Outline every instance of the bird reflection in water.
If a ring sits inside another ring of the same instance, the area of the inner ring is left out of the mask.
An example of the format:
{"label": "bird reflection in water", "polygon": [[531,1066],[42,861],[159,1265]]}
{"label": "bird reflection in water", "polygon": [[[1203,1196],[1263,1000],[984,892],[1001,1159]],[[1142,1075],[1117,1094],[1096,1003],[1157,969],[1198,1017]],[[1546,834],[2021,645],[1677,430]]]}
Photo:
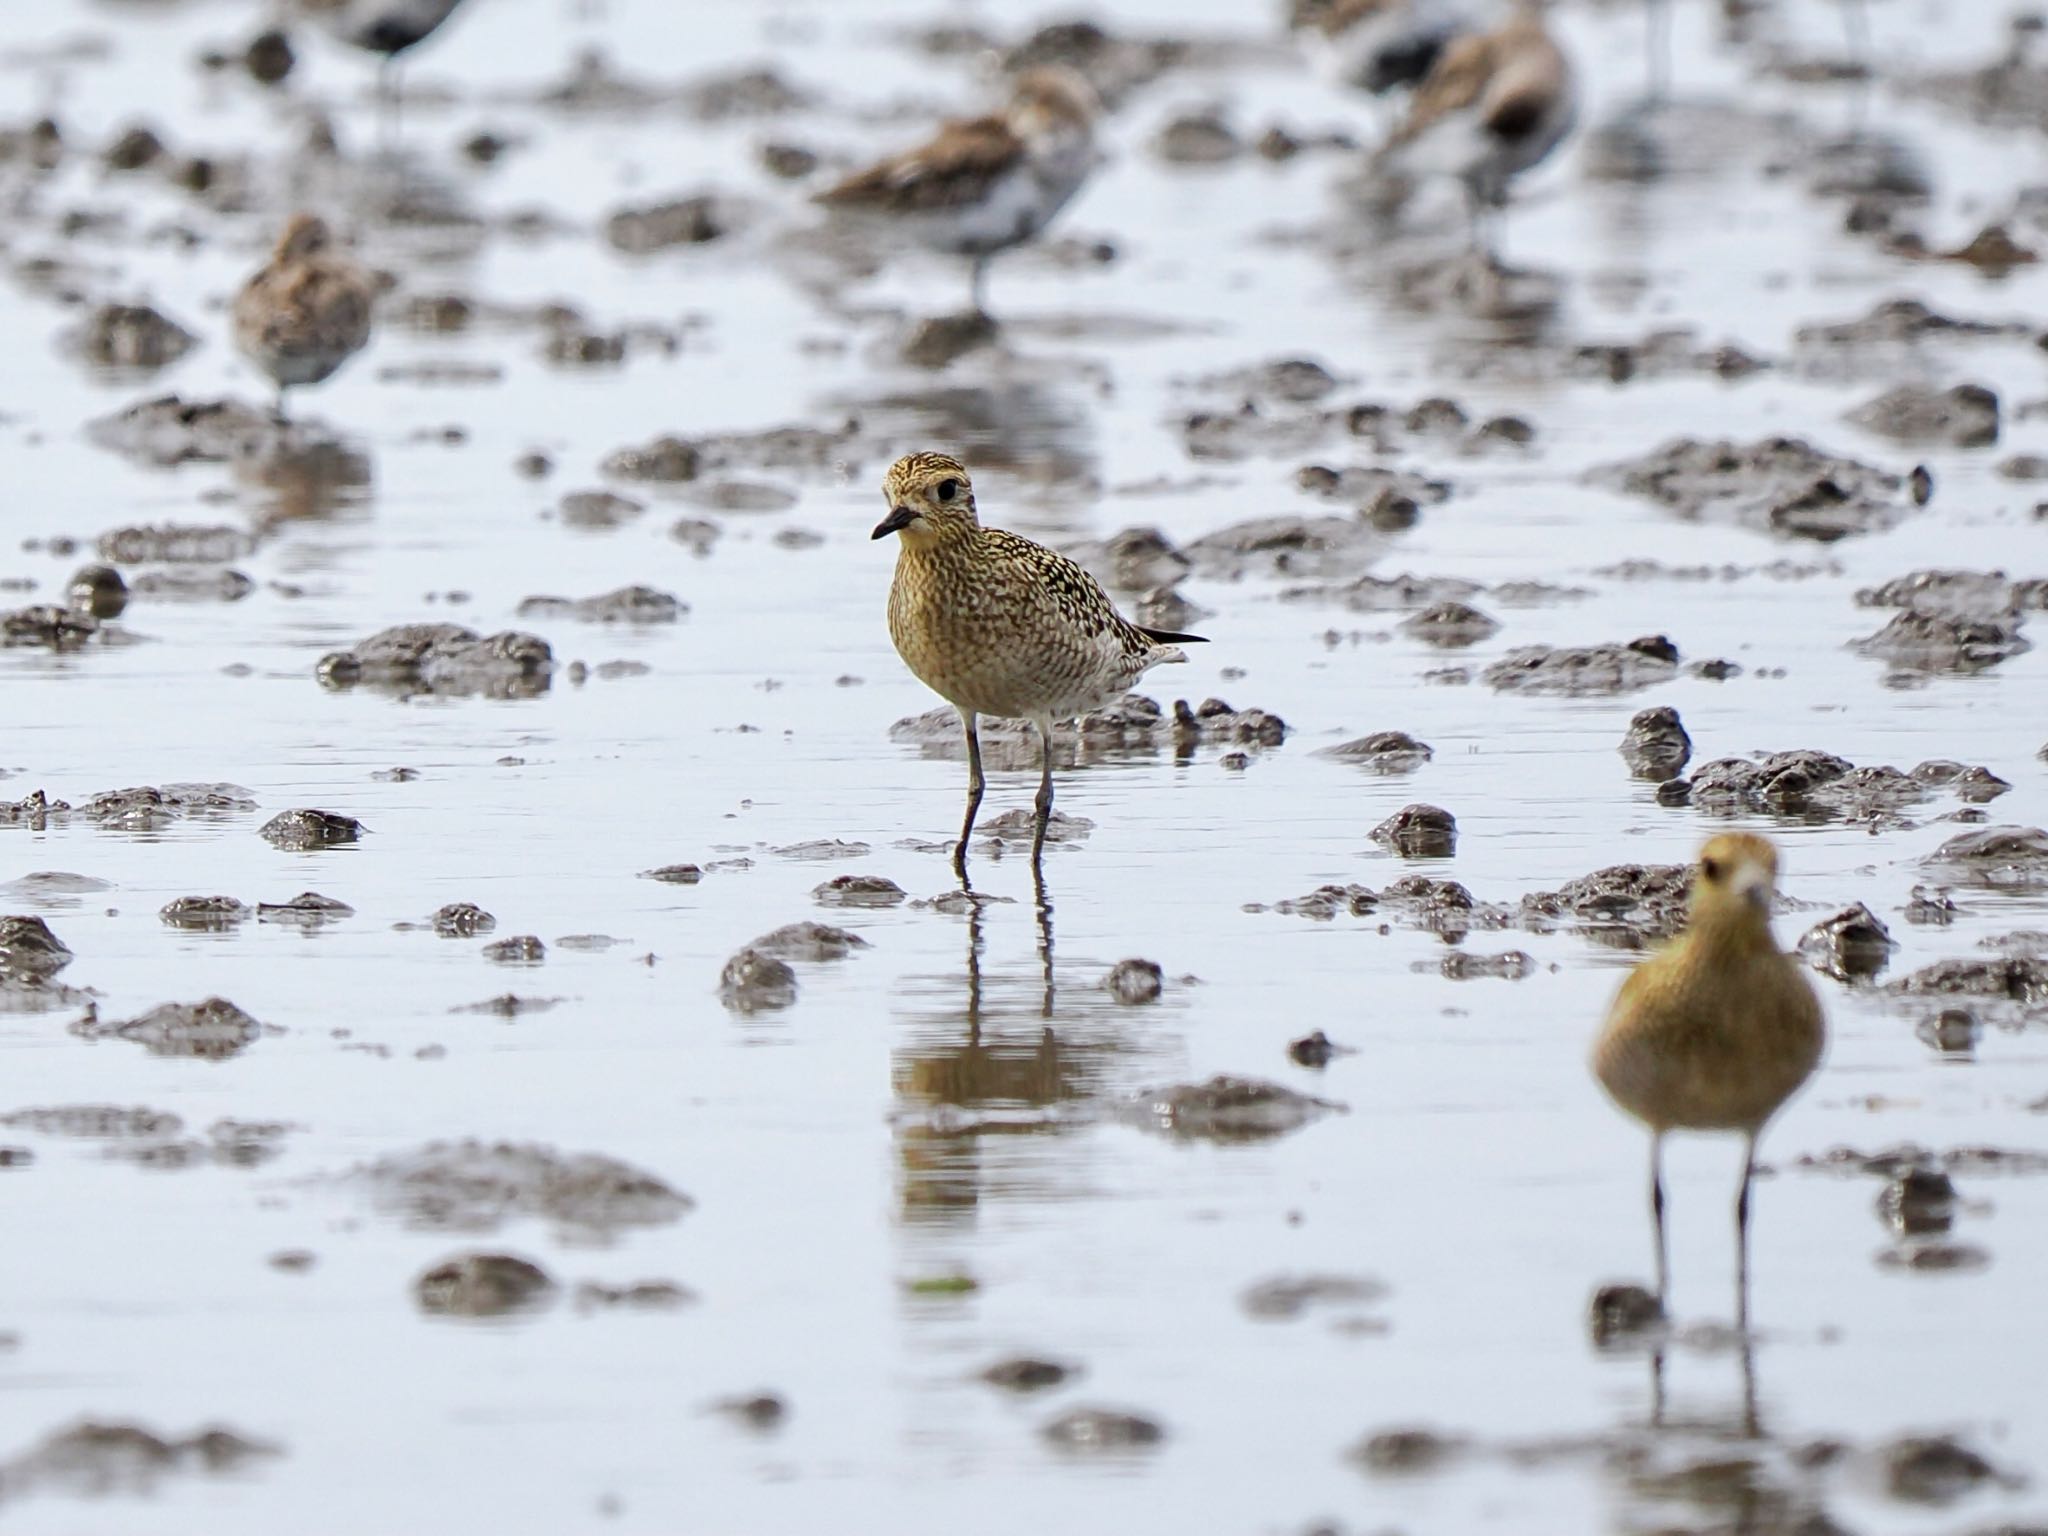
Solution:
{"label": "bird reflection in water", "polygon": [[968,879],[941,901],[945,908],[965,913],[965,998],[917,1016],[912,1044],[895,1054],[892,1070],[902,1218],[907,1222],[950,1224],[971,1221],[984,1197],[1059,1198],[1071,1192],[1045,1183],[1063,1166],[1058,1160],[1019,1158],[1007,1152],[1013,1138],[1054,1134],[1072,1122],[1065,1111],[1098,1092],[1117,1048],[1109,1040],[1065,1038],[1053,1025],[1056,997],[1053,906],[1041,868],[1034,867],[1036,971],[990,969],[986,954],[988,909],[1006,902],[975,891]]}

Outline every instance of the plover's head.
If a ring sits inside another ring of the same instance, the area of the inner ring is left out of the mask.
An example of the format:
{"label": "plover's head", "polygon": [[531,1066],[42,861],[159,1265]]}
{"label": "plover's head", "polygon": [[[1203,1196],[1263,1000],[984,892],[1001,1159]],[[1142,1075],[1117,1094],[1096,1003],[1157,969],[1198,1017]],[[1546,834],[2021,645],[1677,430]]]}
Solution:
{"label": "plover's head", "polygon": [[300,212],[291,215],[279,237],[275,249],[275,259],[281,263],[304,259],[328,250],[333,244],[332,235],[326,223],[316,215]]}
{"label": "plover's head", "polygon": [[934,452],[918,452],[901,457],[886,473],[883,492],[890,512],[871,532],[875,540],[897,532],[913,547],[925,547],[972,533],[978,526],[972,486],[965,467],[954,457]]}
{"label": "plover's head", "polygon": [[1750,833],[1722,833],[1709,840],[1701,850],[1691,898],[1694,919],[1709,915],[1744,911],[1751,919],[1767,922],[1775,892],[1778,863],[1776,849],[1767,839]]}
{"label": "plover's head", "polygon": [[1017,79],[1004,116],[1012,131],[1027,141],[1050,139],[1087,139],[1101,113],[1100,101],[1090,83],[1074,69],[1063,66],[1040,66],[1024,72]]}

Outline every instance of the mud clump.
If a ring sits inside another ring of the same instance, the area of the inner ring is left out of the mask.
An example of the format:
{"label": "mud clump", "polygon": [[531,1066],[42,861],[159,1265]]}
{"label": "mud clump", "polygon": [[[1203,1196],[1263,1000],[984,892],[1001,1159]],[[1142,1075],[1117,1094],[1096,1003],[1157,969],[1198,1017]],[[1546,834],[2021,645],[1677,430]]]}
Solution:
{"label": "mud clump", "polygon": [[305,891],[284,902],[260,902],[257,907],[258,922],[289,925],[311,930],[355,915],[355,909],[346,903],[314,891]]}
{"label": "mud clump", "polygon": [[558,617],[593,623],[659,624],[677,622],[689,612],[688,606],[671,594],[641,585],[633,585],[593,597],[574,600],[551,596],[532,596],[523,600],[516,611],[519,618]]}
{"label": "mud clump", "polygon": [[1652,865],[1624,864],[1604,868],[1571,881],[1554,891],[1528,893],[1521,898],[1521,911],[1532,927],[1539,931],[1552,923],[1567,922],[1596,931],[1624,930],[1646,938],[1672,937],[1683,928],[1688,908],[1692,868],[1688,865]]}
{"label": "mud clump", "polygon": [[854,951],[870,947],[867,940],[848,930],[810,921],[804,921],[786,925],[754,940],[748,948],[755,953],[797,962],[822,963],[848,958]]}
{"label": "mud clump", "polygon": [[1157,1002],[1163,992],[1163,969],[1154,961],[1128,957],[1114,965],[1104,977],[1102,985],[1120,1005],[1134,1006]]}
{"label": "mud clump", "polygon": [[607,531],[619,528],[641,515],[647,509],[644,503],[605,490],[581,490],[567,493],[561,498],[557,513],[562,523],[568,527],[598,531]]}
{"label": "mud clump", "polygon": [[1312,1307],[1332,1305],[1366,1305],[1384,1300],[1390,1292],[1383,1282],[1367,1276],[1333,1274],[1280,1275],[1253,1284],[1240,1293],[1240,1305],[1249,1316],[1264,1321],[1290,1321],[1303,1317]]}
{"label": "mud clump", "polygon": [[1591,1300],[1588,1316],[1588,1331],[1597,1348],[1614,1348],[1660,1334],[1667,1321],[1664,1306],[1654,1293],[1642,1286],[1631,1283],[1612,1283],[1600,1286]]}
{"label": "mud clump", "polygon": [[2032,648],[2021,632],[2017,615],[1982,614],[1973,617],[1909,607],[1892,618],[1879,631],[1851,643],[1854,650],[1875,657],[1904,672],[1975,674]]}
{"label": "mud clump", "polygon": [[908,365],[929,370],[943,369],[960,358],[995,344],[1000,334],[996,321],[984,312],[970,311],[919,318],[911,327],[898,346],[898,355]]}
{"label": "mud clump", "polygon": [[442,622],[399,625],[379,632],[350,650],[331,653],[320,660],[315,673],[322,685],[339,690],[365,684],[404,696],[420,694],[477,695],[503,699],[535,697],[549,689],[554,661],[548,642],[526,632],[506,631],[486,637],[462,626]]}
{"label": "mud clump", "polygon": [[1466,648],[1489,638],[1500,630],[1500,623],[1480,610],[1458,600],[1444,600],[1408,617],[1399,626],[1402,631],[1425,643],[1445,649]]}
{"label": "mud clump", "polygon": [[485,959],[493,963],[512,965],[540,965],[546,960],[546,944],[536,935],[516,935],[484,945],[480,952]]}
{"label": "mud clump", "polygon": [[130,595],[127,583],[118,570],[108,565],[88,565],[77,571],[66,585],[66,600],[71,608],[101,620],[117,617],[126,609]]}
{"label": "mud clump", "polygon": [[268,413],[231,400],[187,401],[174,394],[139,402],[87,425],[89,439],[127,458],[156,467],[169,468],[188,463],[240,463],[275,462],[308,455],[333,441],[309,424],[282,421]]}
{"label": "mud clump", "polygon": [[444,905],[435,912],[432,919],[432,927],[438,936],[450,938],[468,938],[493,931],[496,926],[496,917],[472,903],[458,902]]}
{"label": "mud clump", "polygon": [[1288,1058],[1296,1064],[1314,1070],[1323,1070],[1337,1055],[1345,1053],[1346,1049],[1331,1041],[1323,1030],[1317,1029],[1309,1034],[1290,1041],[1287,1047]]}
{"label": "mud clump", "polygon": [[252,914],[250,908],[237,898],[226,896],[188,896],[174,899],[159,910],[159,917],[166,925],[188,931],[205,932],[228,931],[247,921]]}
{"label": "mud clump", "polygon": [[1271,1139],[1298,1130],[1329,1113],[1345,1111],[1342,1105],[1300,1093],[1269,1081],[1219,1074],[1202,1083],[1175,1085],[1134,1095],[1124,1106],[1124,1118],[1142,1126],[1180,1138],[1210,1140],[1222,1143],[1247,1143]]}
{"label": "mud clump", "polygon": [[626,1309],[640,1311],[664,1311],[677,1310],[697,1302],[696,1294],[677,1282],[657,1279],[618,1284],[589,1281],[581,1282],[576,1289],[574,1299],[578,1311],[593,1311],[603,1309]]}
{"label": "mud clump", "polygon": [[898,906],[907,899],[907,893],[894,881],[879,875],[845,874],[836,876],[813,889],[813,899],[823,906],[846,908],[882,908]]}
{"label": "mud clump", "polygon": [[423,1272],[414,1283],[414,1295],[421,1310],[435,1316],[486,1318],[536,1311],[554,1300],[560,1289],[548,1274],[536,1264],[516,1256],[498,1253],[476,1252],[457,1255]]}
{"label": "mud clump", "polygon": [[1989,1461],[1951,1437],[1944,1436],[1906,1436],[1885,1446],[1880,1453],[1885,1485],[1892,1498],[1927,1505],[1947,1505],[1989,1483],[2006,1481]]}
{"label": "mud clump", "polygon": [[281,1454],[281,1447],[252,1439],[226,1427],[210,1426],[183,1438],[164,1436],[137,1423],[86,1420],[50,1435],[33,1448],[0,1464],[0,1485],[10,1495],[33,1492],[54,1492],[84,1498],[151,1492],[165,1478],[189,1474],[220,1475],[241,1472],[254,1462]]}
{"label": "mud clump", "polygon": [[1026,1393],[1045,1390],[1061,1385],[1078,1374],[1078,1368],[1061,1362],[1033,1356],[1014,1356],[995,1362],[979,1373],[981,1381],[1007,1391]]}
{"label": "mud clump", "polygon": [[1772,438],[1745,445],[1726,440],[1680,439],[1638,459],[1614,463],[1589,472],[1592,483],[1648,499],[1690,520],[1726,521],[1761,531],[1825,542],[1887,528],[1904,518],[1912,503],[1905,478],[1860,462],[1828,453],[1798,439]]}
{"label": "mud clump", "polygon": [[1349,1453],[1349,1459],[1369,1472],[1386,1475],[1413,1475],[1437,1471],[1462,1454],[1468,1447],[1462,1438],[1423,1428],[1401,1428],[1374,1433],[1357,1444]]}
{"label": "mud clump", "polygon": [[1537,645],[1514,649],[1485,669],[1480,679],[1498,691],[1576,697],[1611,696],[1670,681],[1677,673],[1679,653],[1671,641],[1660,635],[1639,638],[1628,643],[1566,648]]}
{"label": "mud clump", "polygon": [[139,375],[155,372],[179,360],[196,346],[198,337],[148,304],[135,305],[111,303],[98,306],[66,336],[66,343],[74,354],[91,367]]}
{"label": "mud clump", "polygon": [[605,239],[614,249],[629,255],[643,255],[680,245],[700,245],[723,238],[735,225],[735,210],[724,200],[710,195],[698,195],[640,208],[624,208],[612,214],[605,222]]}
{"label": "mud clump", "polygon": [[1903,1170],[1890,1180],[1876,1199],[1876,1209],[1881,1221],[1901,1236],[1914,1237],[1946,1235],[1952,1225],[1959,1194],[1947,1173],[1935,1168],[1913,1167]]}
{"label": "mud clump", "polygon": [[388,1155],[356,1170],[355,1177],[366,1184],[379,1208],[421,1229],[488,1233],[517,1216],[551,1220],[572,1232],[606,1236],[632,1227],[661,1225],[675,1221],[691,1209],[693,1202],[658,1178],[627,1163],[597,1153],[563,1154],[541,1144],[467,1141],[431,1143],[410,1151]]}
{"label": "mud clump", "polygon": [[0,915],[0,975],[38,979],[51,976],[72,962],[74,954],[50,929],[44,919],[38,916]]}
{"label": "mud clump", "polygon": [[1952,957],[1931,963],[1890,984],[1893,994],[1909,997],[1968,997],[2030,1005],[2048,1001],[2048,958],[2014,955],[1985,957]]}
{"label": "mud clump", "polygon": [[1523,951],[1513,950],[1491,955],[1476,954],[1460,949],[1446,954],[1438,964],[1439,973],[1447,980],[1458,981],[1483,979],[1522,980],[1535,973],[1538,967],[1533,957]]}
{"label": "mud clump", "polygon": [[745,1014],[783,1010],[795,1004],[798,988],[796,974],[787,960],[751,947],[740,949],[725,964],[720,974],[719,993],[723,1005],[733,1012]]}
{"label": "mud clump", "polygon": [[1284,743],[1288,727],[1280,717],[1258,708],[1234,709],[1221,699],[1209,698],[1191,709],[1185,700],[1175,700],[1172,727],[1173,741],[1177,751],[1186,751],[1197,745],[1218,745],[1276,747]]}
{"label": "mud clump", "polygon": [[643,447],[617,450],[606,458],[602,467],[604,473],[614,478],[658,484],[677,484],[694,480],[700,471],[701,456],[695,446],[668,435],[657,439]]}
{"label": "mud clump", "polygon": [[1634,777],[1656,783],[1666,782],[1677,777],[1690,759],[1693,745],[1676,710],[1667,705],[1640,711],[1634,715],[1619,749]]}
{"label": "mud clump", "polygon": [[245,557],[254,550],[254,540],[245,531],[226,525],[164,524],[120,527],[99,535],[95,548],[102,559],[117,565],[160,564],[222,564]]}
{"label": "mud clump", "polygon": [[0,647],[44,648],[60,652],[79,649],[101,633],[101,623],[92,614],[57,604],[38,604],[0,613]]}
{"label": "mud clump", "polygon": [[741,1426],[758,1434],[771,1434],[781,1427],[791,1411],[787,1400],[772,1392],[755,1392],[719,1398],[708,1406],[710,1411],[725,1415]]}
{"label": "mud clump", "polygon": [[1113,1453],[1140,1450],[1158,1445],[1165,1439],[1165,1429],[1155,1420],[1137,1413],[1099,1408],[1075,1408],[1044,1425],[1041,1434],[1048,1442],[1061,1450],[1078,1453]]}
{"label": "mud clump", "polygon": [[1446,858],[1454,855],[1457,839],[1456,823],[1451,813],[1438,807],[1420,803],[1407,806],[1375,827],[1370,834],[1373,840],[1387,846],[1402,858]]}
{"label": "mud clump", "polygon": [[1882,972],[1889,963],[1890,952],[1897,947],[1885,924],[1861,902],[1843,908],[1809,928],[1798,941],[1797,950],[1814,967],[1843,982],[1868,979]]}
{"label": "mud clump", "polygon": [[213,996],[197,1004],[167,1003],[127,1021],[100,1021],[95,1012],[69,1026],[71,1033],[87,1040],[122,1039],[142,1044],[152,1055],[222,1060],[235,1056],[266,1033],[266,1026],[230,1001]]}
{"label": "mud clump", "polygon": [[1256,576],[1322,581],[1353,578],[1379,553],[1386,537],[1366,521],[1354,517],[1273,515],[1233,524],[1190,542],[1182,549],[1196,574],[1228,582]]}
{"label": "mud clump", "polygon": [[1314,755],[1353,764],[1378,774],[1396,774],[1414,771],[1433,758],[1433,748],[1402,731],[1388,729],[1335,746],[1318,750]]}
{"label": "mud clump", "polygon": [[353,818],[317,809],[301,808],[281,813],[259,829],[259,835],[274,846],[289,851],[302,851],[357,842],[366,828]]}
{"label": "mud clump", "polygon": [[[1226,705],[1207,719],[1190,710],[1183,725],[1178,709],[1170,716],[1156,700],[1133,692],[1118,703],[1054,727],[1055,758],[1084,762],[1128,752],[1156,751],[1168,745],[1193,747],[1205,741],[1208,731],[1231,734],[1241,726],[1255,735],[1285,734],[1285,723],[1261,711],[1232,712]],[[1036,769],[1040,758],[1036,728],[1024,721],[989,718],[981,721],[979,730],[985,766],[1002,770]],[[948,706],[897,721],[889,730],[889,740],[917,746],[928,756],[964,759],[965,750],[958,715]]]}
{"label": "mud clump", "polygon": [[1925,386],[1906,384],[1894,388],[1850,412],[1846,419],[1864,430],[1902,444],[1970,448],[1994,445],[2000,435],[1999,397],[1989,389],[1977,384],[1962,384],[1940,392]]}
{"label": "mud clump", "polygon": [[1959,834],[1946,842],[1925,860],[1925,867],[1938,878],[1998,890],[2028,891],[2048,888],[2048,833],[2038,828],[2011,826],[1990,826]]}

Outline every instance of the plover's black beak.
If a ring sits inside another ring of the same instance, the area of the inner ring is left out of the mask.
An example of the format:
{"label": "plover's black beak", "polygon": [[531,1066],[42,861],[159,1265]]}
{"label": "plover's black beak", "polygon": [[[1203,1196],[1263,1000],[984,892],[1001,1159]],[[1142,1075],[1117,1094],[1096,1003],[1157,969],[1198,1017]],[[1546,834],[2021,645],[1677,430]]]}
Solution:
{"label": "plover's black beak", "polygon": [[871,539],[878,540],[900,531],[916,518],[917,512],[908,506],[898,505],[872,530]]}

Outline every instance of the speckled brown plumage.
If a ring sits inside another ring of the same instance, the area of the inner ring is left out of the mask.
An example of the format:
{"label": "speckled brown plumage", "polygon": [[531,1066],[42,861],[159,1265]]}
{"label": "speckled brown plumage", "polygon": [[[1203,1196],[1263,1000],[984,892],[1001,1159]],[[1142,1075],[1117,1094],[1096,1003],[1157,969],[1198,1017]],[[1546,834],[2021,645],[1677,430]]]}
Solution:
{"label": "speckled brown plumage", "polygon": [[[1715,837],[1701,850],[1687,929],[1676,941],[1638,966],[1621,986],[1593,1051],[1593,1072],[1615,1101],[1652,1132],[1652,1204],[1656,1220],[1660,1296],[1666,1280],[1660,1159],[1662,1137],[1671,1130],[1730,1131],[1745,1137],[1745,1163],[1737,1216],[1746,1279],[1748,1195],[1756,1141],[1766,1123],[1812,1074],[1821,1059],[1825,1029],[1820,1003],[1798,960],[1779,949],[1769,925],[1777,864],[1772,844],[1752,834],[1729,833]],[[1738,1305],[1746,1317],[1746,1283]]]}
{"label": "speckled brown plumage", "polygon": [[328,226],[314,215],[299,213],[288,221],[270,261],[247,281],[233,303],[232,319],[235,342],[277,385],[280,412],[288,388],[324,381],[368,342],[374,285],[366,272],[335,249]]}
{"label": "speckled brown plumage", "polygon": [[916,453],[899,460],[886,475],[884,492],[890,511],[873,535],[898,534],[901,542],[887,610],[891,638],[911,671],[953,705],[961,715],[970,764],[969,805],[960,843],[963,855],[983,787],[975,720],[981,715],[1031,720],[1042,736],[1039,838],[1052,805],[1050,737],[1055,724],[1120,698],[1151,666],[1187,660],[1179,645],[1202,638],[1144,629],[1125,620],[1093,577],[1067,557],[1016,534],[980,526],[969,474],[958,460],[939,453]]}

